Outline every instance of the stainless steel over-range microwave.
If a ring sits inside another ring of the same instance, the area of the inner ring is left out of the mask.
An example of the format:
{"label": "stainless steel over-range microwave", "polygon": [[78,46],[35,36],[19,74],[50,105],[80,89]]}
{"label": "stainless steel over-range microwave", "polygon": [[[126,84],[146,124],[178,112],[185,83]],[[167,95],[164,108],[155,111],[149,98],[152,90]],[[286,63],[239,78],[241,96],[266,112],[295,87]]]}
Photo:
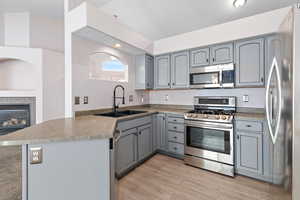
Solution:
{"label": "stainless steel over-range microwave", "polygon": [[235,77],[235,71],[233,62],[228,64],[209,66],[204,67],[192,68],[190,71],[190,88],[232,88],[234,87]]}

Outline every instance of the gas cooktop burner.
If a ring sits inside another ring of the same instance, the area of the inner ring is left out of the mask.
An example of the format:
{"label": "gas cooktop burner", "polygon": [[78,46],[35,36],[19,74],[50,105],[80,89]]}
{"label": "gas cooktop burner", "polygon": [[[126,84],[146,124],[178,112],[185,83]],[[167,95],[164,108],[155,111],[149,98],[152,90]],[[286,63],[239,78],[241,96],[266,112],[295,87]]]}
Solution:
{"label": "gas cooktop burner", "polygon": [[[189,112],[184,115],[185,119],[189,120],[206,121],[216,122],[227,123],[232,123],[233,117],[234,114],[236,109],[235,106],[235,98],[233,97],[195,97],[194,100],[194,110],[193,110]],[[228,104],[222,104],[217,101],[218,100],[222,99],[228,99]],[[205,99],[206,104],[199,103],[204,99]]]}

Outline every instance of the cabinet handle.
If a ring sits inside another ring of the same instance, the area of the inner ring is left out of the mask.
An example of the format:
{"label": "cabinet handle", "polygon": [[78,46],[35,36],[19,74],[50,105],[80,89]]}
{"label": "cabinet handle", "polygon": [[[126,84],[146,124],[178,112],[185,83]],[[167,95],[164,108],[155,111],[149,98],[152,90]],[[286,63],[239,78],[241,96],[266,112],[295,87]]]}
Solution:
{"label": "cabinet handle", "polygon": [[175,150],[177,150],[177,147],[172,148]]}
{"label": "cabinet handle", "polygon": [[249,127],[253,127],[250,125],[246,125],[246,127],[251,128]]}
{"label": "cabinet handle", "polygon": [[264,78],[262,76],[261,81],[262,82],[264,82]]}
{"label": "cabinet handle", "polygon": [[238,134],[237,137],[238,141],[240,138],[240,136]]}
{"label": "cabinet handle", "polygon": [[215,58],[213,58],[213,62],[215,62]]}
{"label": "cabinet handle", "polygon": [[174,139],[177,139],[177,136],[174,136]]}
{"label": "cabinet handle", "polygon": [[175,120],[174,118],[174,122],[177,122],[176,118]]}
{"label": "cabinet handle", "polygon": [[170,86],[170,83],[168,83],[168,86]]}
{"label": "cabinet handle", "polygon": [[209,59],[206,59],[207,64],[209,61]]}
{"label": "cabinet handle", "polygon": [[174,129],[177,129],[176,125],[175,127],[174,125]]}
{"label": "cabinet handle", "polygon": [[172,83],[173,87],[175,84],[176,83]]}

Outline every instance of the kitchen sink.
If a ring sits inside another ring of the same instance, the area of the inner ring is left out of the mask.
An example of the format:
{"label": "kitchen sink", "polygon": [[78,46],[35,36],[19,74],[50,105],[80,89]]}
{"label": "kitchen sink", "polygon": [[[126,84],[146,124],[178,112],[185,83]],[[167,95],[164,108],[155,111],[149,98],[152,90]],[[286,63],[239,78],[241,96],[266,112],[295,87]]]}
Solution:
{"label": "kitchen sink", "polygon": [[145,113],[147,111],[143,111],[129,110],[122,110],[124,111],[110,112],[105,113],[93,114],[96,116],[102,116],[113,117],[117,118],[118,117],[122,117],[130,115]]}

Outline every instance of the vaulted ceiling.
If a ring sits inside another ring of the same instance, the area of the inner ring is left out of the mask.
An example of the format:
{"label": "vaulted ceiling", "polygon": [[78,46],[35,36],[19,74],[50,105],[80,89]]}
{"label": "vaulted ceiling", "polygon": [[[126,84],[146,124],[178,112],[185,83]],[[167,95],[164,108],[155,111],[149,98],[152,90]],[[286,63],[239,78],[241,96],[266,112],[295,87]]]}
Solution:
{"label": "vaulted ceiling", "polygon": [[[298,0],[248,0],[246,6],[239,8],[232,7],[233,0],[88,0],[97,5],[101,10],[110,15],[117,15],[119,20],[130,27],[134,30],[153,40],[156,40],[170,36],[199,29],[210,26],[245,17],[272,10],[288,6],[298,2]],[[41,14],[56,17],[63,17],[63,0],[0,0],[0,11],[24,11],[28,10],[37,14]],[[74,0],[78,1],[82,0]]]}

